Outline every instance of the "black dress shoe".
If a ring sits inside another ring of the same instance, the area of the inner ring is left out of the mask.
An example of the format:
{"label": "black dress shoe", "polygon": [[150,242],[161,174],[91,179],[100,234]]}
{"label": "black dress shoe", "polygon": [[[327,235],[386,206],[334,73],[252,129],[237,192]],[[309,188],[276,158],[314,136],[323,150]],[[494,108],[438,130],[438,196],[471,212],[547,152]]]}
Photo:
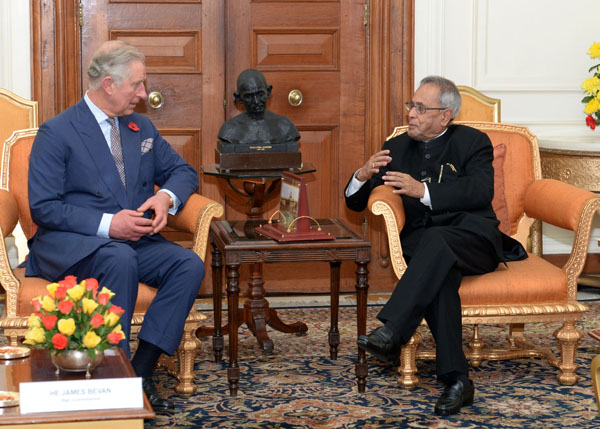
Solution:
{"label": "black dress shoe", "polygon": [[467,405],[471,405],[474,397],[474,384],[469,379],[469,385],[465,386],[461,380],[452,383],[447,386],[440,397],[437,401],[435,407],[435,413],[439,415],[445,416],[459,412],[461,407]]}
{"label": "black dress shoe", "polygon": [[397,363],[401,349],[401,345],[393,341],[393,331],[385,325],[374,330],[371,334],[359,336],[357,343],[360,348],[368,352],[382,362],[393,364]]}
{"label": "black dress shoe", "polygon": [[159,394],[151,377],[142,377],[142,386],[150,404],[156,413],[172,413],[175,411],[175,407],[172,401],[164,398]]}

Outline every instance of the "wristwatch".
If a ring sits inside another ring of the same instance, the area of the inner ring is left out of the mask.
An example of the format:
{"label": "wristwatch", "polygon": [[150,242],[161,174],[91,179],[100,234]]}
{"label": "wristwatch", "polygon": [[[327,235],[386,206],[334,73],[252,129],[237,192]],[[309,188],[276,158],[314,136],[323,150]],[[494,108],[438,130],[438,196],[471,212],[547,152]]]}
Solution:
{"label": "wristwatch", "polygon": [[169,197],[169,208],[173,208],[174,206],[174,202],[172,197],[170,196],[172,195],[167,194]]}

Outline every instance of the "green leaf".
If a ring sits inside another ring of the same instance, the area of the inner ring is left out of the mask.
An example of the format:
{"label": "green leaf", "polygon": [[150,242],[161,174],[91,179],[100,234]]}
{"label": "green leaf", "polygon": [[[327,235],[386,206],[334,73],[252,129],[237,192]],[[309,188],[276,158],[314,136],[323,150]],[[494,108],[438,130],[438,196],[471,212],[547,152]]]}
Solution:
{"label": "green leaf", "polygon": [[591,67],[588,71],[591,72],[593,70],[598,68],[599,65],[600,67],[600,64],[596,64],[596,65]]}
{"label": "green leaf", "polygon": [[595,97],[591,95],[589,96],[584,97],[581,101],[583,102],[581,103],[587,103]]}

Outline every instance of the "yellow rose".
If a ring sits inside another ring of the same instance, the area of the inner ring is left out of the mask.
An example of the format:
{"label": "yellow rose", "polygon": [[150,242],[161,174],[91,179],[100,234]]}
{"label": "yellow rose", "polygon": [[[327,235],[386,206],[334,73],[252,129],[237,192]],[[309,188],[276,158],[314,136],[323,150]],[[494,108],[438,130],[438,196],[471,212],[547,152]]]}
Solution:
{"label": "yellow rose", "polygon": [[100,342],[101,341],[101,337],[96,334],[96,333],[92,331],[88,331],[83,338],[83,343],[86,347],[91,349],[96,347]]}
{"label": "yellow rose", "polygon": [[45,336],[44,329],[40,327],[32,327],[26,331],[24,343],[32,345],[43,343],[45,340]]}
{"label": "yellow rose", "polygon": [[78,284],[67,290],[67,293],[71,298],[75,302],[80,300],[83,295],[86,291],[85,287]]}
{"label": "yellow rose", "polygon": [[116,314],[109,312],[104,313],[105,325],[111,327],[115,325],[120,319],[120,317]]}
{"label": "yellow rose", "polygon": [[28,327],[31,328],[41,327],[41,318],[34,314],[31,314],[28,320]]}
{"label": "yellow rose", "polygon": [[87,298],[83,298],[82,301],[82,306],[84,313],[89,314],[90,314],[98,307],[98,303],[92,299]]}
{"label": "yellow rose", "polygon": [[48,284],[47,287],[46,287],[52,298],[55,298],[55,292],[59,285],[58,283],[50,283],[52,284]]}
{"label": "yellow rose", "polygon": [[600,110],[600,101],[596,98],[592,98],[586,105],[584,111],[588,115]]}
{"label": "yellow rose", "polygon": [[74,319],[70,318],[66,319],[60,319],[57,324],[59,332],[60,332],[65,335],[69,336],[73,334],[75,330],[75,323]]}
{"label": "yellow rose", "polygon": [[109,295],[109,299],[113,297],[116,294],[109,289],[103,286],[99,293],[99,294],[106,293]]}
{"label": "yellow rose", "polygon": [[48,312],[51,312],[55,310],[55,303],[54,299],[47,295],[45,295],[42,300],[41,304],[43,309]]}
{"label": "yellow rose", "polygon": [[600,42],[594,42],[590,47],[587,53],[588,54],[589,54],[592,59],[595,58],[600,58]]}

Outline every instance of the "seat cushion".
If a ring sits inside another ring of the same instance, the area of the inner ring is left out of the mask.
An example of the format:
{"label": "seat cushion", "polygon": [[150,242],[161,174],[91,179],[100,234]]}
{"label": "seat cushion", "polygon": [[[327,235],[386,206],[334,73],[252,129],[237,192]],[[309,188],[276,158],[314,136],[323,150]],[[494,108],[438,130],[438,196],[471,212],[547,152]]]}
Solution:
{"label": "seat cushion", "polygon": [[[48,294],[46,287],[50,282],[42,278],[32,277],[25,277],[25,268],[18,268],[14,270],[14,274],[21,283],[21,287],[19,292],[17,306],[17,315],[23,317],[28,317],[34,310],[30,300],[36,297]],[[134,313],[145,313],[156,294],[156,289],[149,286],[143,283],[139,283],[138,294]]]}
{"label": "seat cushion", "polygon": [[563,303],[568,301],[567,279],[565,274],[560,268],[533,254],[529,254],[528,258],[522,261],[507,262],[507,268],[502,262],[495,271],[483,275],[471,276],[464,276],[459,291],[462,306],[530,304]]}

